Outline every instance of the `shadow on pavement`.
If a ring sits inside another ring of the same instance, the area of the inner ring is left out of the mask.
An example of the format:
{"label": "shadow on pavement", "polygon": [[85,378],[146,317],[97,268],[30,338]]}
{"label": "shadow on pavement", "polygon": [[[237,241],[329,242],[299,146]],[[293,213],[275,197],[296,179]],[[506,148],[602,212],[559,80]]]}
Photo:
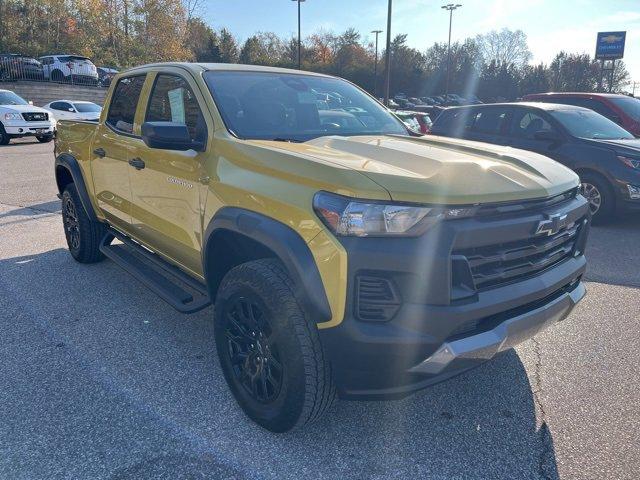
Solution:
{"label": "shadow on pavement", "polygon": [[[4,390],[0,419],[4,463],[18,462],[25,477],[50,478],[57,471],[88,478],[140,479],[157,478],[160,472],[188,472],[162,478],[438,478],[558,478],[553,441],[542,416],[542,426],[536,424],[536,396],[542,386],[530,384],[525,368],[513,349],[471,372],[396,402],[337,402],[327,416],[303,430],[283,435],[274,435],[252,424],[238,408],[226,386],[217,359],[213,338],[212,307],[189,317],[175,312],[109,260],[95,265],[77,265],[63,248],[36,255],[0,260],[0,306],[4,306],[0,324],[0,334],[5,340],[0,355],[5,361],[6,380],[0,377],[0,391]],[[536,371],[530,381],[538,383]]]}
{"label": "shadow on pavement", "polygon": [[586,280],[615,285],[640,287],[640,248],[640,214],[629,214],[603,226],[593,226],[591,230],[586,252],[588,264]]}
{"label": "shadow on pavement", "polygon": [[53,201],[30,205],[23,207],[17,207],[4,213],[0,213],[0,218],[4,218],[12,216],[29,216],[56,213],[61,212],[61,204],[60,200]]}

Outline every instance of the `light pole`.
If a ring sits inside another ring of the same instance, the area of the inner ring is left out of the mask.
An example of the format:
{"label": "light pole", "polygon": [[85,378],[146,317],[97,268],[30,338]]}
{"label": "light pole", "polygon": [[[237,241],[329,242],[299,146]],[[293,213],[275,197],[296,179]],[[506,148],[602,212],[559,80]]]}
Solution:
{"label": "light pole", "polygon": [[391,55],[391,27],[392,5],[392,0],[388,0],[388,7],[387,30],[386,46],[385,57],[385,86],[384,103],[388,108],[389,104],[390,77],[391,63],[390,65]]}
{"label": "light pole", "polygon": [[449,29],[448,41],[447,60],[446,79],[445,90],[445,100],[449,90],[450,73],[451,51],[451,41],[452,21],[452,17],[453,11],[462,6],[461,4],[449,4],[441,6],[441,8],[449,11],[450,16]]}
{"label": "light pole", "polygon": [[300,71],[301,67],[301,3],[305,1],[306,0],[293,0],[291,1],[297,2],[298,12],[298,47],[297,58],[298,68]]}
{"label": "light pole", "polygon": [[375,30],[370,33],[376,34],[375,35],[375,53],[374,74],[374,95],[377,99],[377,78],[378,56],[378,35],[383,32],[381,31],[383,30]]}

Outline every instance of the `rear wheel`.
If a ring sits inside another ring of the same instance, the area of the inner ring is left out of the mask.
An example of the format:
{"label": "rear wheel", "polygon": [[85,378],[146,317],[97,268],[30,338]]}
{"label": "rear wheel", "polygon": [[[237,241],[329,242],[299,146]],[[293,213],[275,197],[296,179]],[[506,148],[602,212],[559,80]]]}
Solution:
{"label": "rear wheel", "polygon": [[215,307],[214,334],[219,357],[224,375],[234,396],[245,413],[258,424],[272,432],[285,432],[317,419],[332,403],[336,395],[330,367],[320,343],[316,326],[307,318],[295,299],[292,281],[279,261],[272,259],[263,259],[239,265],[227,273],[218,291]]}
{"label": "rear wheel", "polygon": [[51,78],[52,81],[57,82],[62,82],[65,78],[61,70],[54,70],[51,74],[50,78]]}
{"label": "rear wheel", "polygon": [[62,213],[65,235],[70,253],[77,262],[84,263],[95,263],[101,261],[104,257],[99,249],[100,243],[106,232],[106,228],[103,223],[91,220],[85,211],[75,186],[72,182],[65,189],[62,196]]}
{"label": "rear wheel", "polygon": [[615,208],[615,200],[613,190],[606,180],[599,175],[586,172],[580,175],[581,179],[581,193],[587,199],[592,217],[593,224],[602,224],[612,220],[614,216]]}

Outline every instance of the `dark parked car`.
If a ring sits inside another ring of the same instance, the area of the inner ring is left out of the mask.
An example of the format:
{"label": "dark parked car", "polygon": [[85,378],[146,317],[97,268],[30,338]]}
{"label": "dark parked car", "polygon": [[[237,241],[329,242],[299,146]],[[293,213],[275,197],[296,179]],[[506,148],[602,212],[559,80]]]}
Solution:
{"label": "dark parked car", "polygon": [[[589,201],[594,222],[608,221],[616,211],[640,209],[640,140],[636,139],[628,132],[607,118],[589,109],[574,106],[543,103],[507,103],[449,108],[443,111],[432,125],[431,134],[462,138],[534,151],[551,158],[573,169],[581,177],[583,194]],[[541,178],[542,183],[551,179]]]}
{"label": "dark parked car", "polygon": [[108,67],[97,67],[98,79],[98,85],[104,87],[110,86],[111,81],[118,72],[116,69]]}
{"label": "dark parked car", "polygon": [[561,104],[573,105],[588,108],[597,112],[618,124],[637,137],[640,137],[640,100],[636,98],[618,94],[592,93],[544,93],[526,95],[522,100],[529,101],[538,101]]}
{"label": "dark parked car", "polygon": [[42,64],[34,58],[18,54],[0,54],[0,80],[4,81],[21,79],[34,80],[42,80],[44,77]]}

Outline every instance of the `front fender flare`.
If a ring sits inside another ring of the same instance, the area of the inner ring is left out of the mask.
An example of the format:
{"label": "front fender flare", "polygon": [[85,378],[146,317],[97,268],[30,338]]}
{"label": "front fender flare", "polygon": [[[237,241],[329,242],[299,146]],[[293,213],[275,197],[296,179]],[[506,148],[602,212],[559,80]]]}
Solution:
{"label": "front fender flare", "polygon": [[[214,216],[207,227],[205,232],[203,245],[203,262],[205,279],[211,278],[209,272],[215,264],[208,243],[218,231],[223,230],[230,231],[247,237],[263,245],[273,252],[285,266],[294,283],[296,297],[306,312],[317,323],[329,321],[332,316],[331,310],[320,274],[312,254],[307,244],[301,236],[290,227],[278,221],[256,212],[236,207],[222,207]],[[218,285],[209,285],[210,293],[217,291]]]}

